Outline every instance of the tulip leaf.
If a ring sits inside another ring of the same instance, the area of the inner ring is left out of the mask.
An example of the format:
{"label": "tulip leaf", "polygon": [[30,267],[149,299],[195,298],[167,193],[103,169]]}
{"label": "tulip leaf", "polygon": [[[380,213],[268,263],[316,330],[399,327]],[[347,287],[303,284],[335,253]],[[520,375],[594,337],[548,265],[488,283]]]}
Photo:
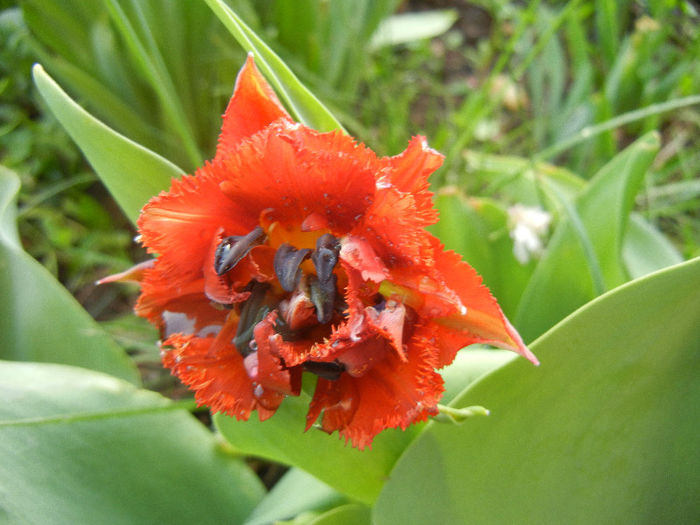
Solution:
{"label": "tulip leaf", "polygon": [[[552,236],[547,249],[528,284],[518,308],[515,324],[526,342],[531,341],[567,315],[596,296],[596,287],[611,289],[629,279],[622,255],[624,238],[633,201],[642,181],[658,150],[660,138],[653,131],[639,139],[615,157],[599,171],[572,205],[566,205],[566,219],[561,221]],[[559,193],[542,177],[542,190],[554,192],[556,200]]]}
{"label": "tulip leaf", "polygon": [[169,187],[171,178],[179,176],[183,173],[181,169],[149,150],[139,145],[113,130],[89,114],[69,97],[44,70],[38,63],[33,69],[34,81],[40,93],[53,113],[69,134],[81,149],[94,169],[129,219],[135,223],[141,208],[153,196]]}
{"label": "tulip leaf", "polygon": [[217,414],[213,419],[219,430],[238,452],[256,456],[301,468],[340,492],[365,503],[372,503],[378,494],[388,473],[401,453],[418,431],[418,426],[409,427],[408,431],[392,430],[383,432],[375,438],[371,449],[359,450],[346,443],[335,434],[329,435],[314,427],[304,433],[305,418],[311,398],[303,391],[299,397],[287,397],[273,417],[261,423],[254,414],[248,422]]}
{"label": "tulip leaf", "polygon": [[450,405],[458,407],[480,404],[492,410],[489,417],[473,419],[458,427],[430,423],[399,460],[376,503],[373,521],[376,525],[426,523],[598,523],[692,523],[698,519],[697,495],[700,490],[700,455],[696,454],[700,417],[700,383],[697,378],[700,342],[700,259],[694,259],[626,284],[590,302],[530,345],[542,364],[538,369],[518,358],[471,385]]}
{"label": "tulip leaf", "polygon": [[309,522],[309,525],[363,525],[370,523],[371,513],[369,508],[359,504],[353,503],[340,506],[328,511],[315,519]]}
{"label": "tulip leaf", "polygon": [[[222,434],[238,452],[264,458],[303,469],[334,489],[354,499],[370,504],[374,501],[391,469],[402,452],[420,431],[423,424],[411,426],[405,431],[394,429],[384,431],[375,438],[370,449],[359,451],[334,434],[329,436],[315,427],[304,433],[305,418],[311,397],[303,391],[299,397],[287,397],[273,417],[261,423],[254,415],[249,421],[240,421],[220,414],[214,415],[214,422]],[[476,348],[461,351],[453,363],[442,371],[445,381],[445,393],[441,402],[447,403],[468,384],[513,358],[514,354],[504,351],[497,351]]]}
{"label": "tulip leaf", "polygon": [[626,267],[633,278],[637,278],[666,267],[681,263],[683,259],[671,242],[660,232],[640,216],[632,213],[630,219],[623,249],[623,257]]}
{"label": "tulip leaf", "polygon": [[285,63],[263,42],[223,0],[205,0],[209,6],[245,51],[254,53],[256,64],[267,77],[289,109],[293,116],[306,125],[320,131],[330,131],[336,129],[343,129],[341,125],[324,105],[303,85]]}
{"label": "tulip leaf", "polygon": [[270,491],[256,507],[246,521],[244,525],[266,525],[286,519],[290,519],[303,513],[316,512],[335,506],[344,501],[344,497],[324,483],[307,473],[299,469],[292,468],[279,479]]}
{"label": "tulip leaf", "polygon": [[134,383],[139,383],[137,371],[129,357],[99,326],[49,272],[21,248],[16,230],[14,201],[19,187],[19,180],[16,174],[0,166],[0,280],[0,332],[2,336],[0,344],[0,358],[21,361],[35,361],[60,363],[83,367],[107,373]]}
{"label": "tulip leaf", "polygon": [[240,459],[225,454],[211,433],[187,412],[156,393],[140,389],[110,376],[64,365],[0,362],[0,455],[0,516],[11,523],[242,523],[261,497],[263,491],[259,480]]}

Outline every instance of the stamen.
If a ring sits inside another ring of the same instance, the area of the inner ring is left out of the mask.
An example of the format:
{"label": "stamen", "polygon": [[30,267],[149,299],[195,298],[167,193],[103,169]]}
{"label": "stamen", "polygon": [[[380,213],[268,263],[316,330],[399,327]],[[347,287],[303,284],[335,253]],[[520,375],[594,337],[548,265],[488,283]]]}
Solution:
{"label": "stamen", "polygon": [[215,254],[214,269],[218,275],[223,275],[235,267],[249,252],[255,246],[261,244],[265,234],[263,229],[259,226],[244,236],[232,236],[224,238],[217,248]]}
{"label": "stamen", "polygon": [[309,284],[310,298],[316,309],[316,315],[320,324],[325,324],[331,321],[333,315],[336,292],[336,287],[337,277],[332,273],[330,279],[324,282],[312,277],[309,280]]}
{"label": "stamen", "polygon": [[323,235],[317,240],[316,249],[311,256],[311,258],[316,269],[318,278],[321,283],[327,283],[330,279],[338,260],[340,248],[340,244],[336,238],[331,234],[328,233]]}
{"label": "stamen", "polygon": [[245,357],[254,352],[255,345],[250,344],[253,339],[253,332],[256,325],[263,320],[270,310],[265,303],[266,295],[270,285],[264,283],[253,282],[250,297],[241,305],[240,316],[237,328],[236,334],[232,341],[242,356]]}
{"label": "stamen", "polygon": [[287,243],[283,243],[278,249],[275,254],[274,261],[274,270],[283,289],[289,293],[295,290],[301,278],[301,270],[300,266],[304,259],[308,257],[312,250],[308,249],[297,249]]}
{"label": "stamen", "polygon": [[306,361],[303,365],[304,369],[324,379],[334,381],[338,379],[343,371],[345,371],[345,366],[341,363],[336,361],[332,362],[324,362]]}

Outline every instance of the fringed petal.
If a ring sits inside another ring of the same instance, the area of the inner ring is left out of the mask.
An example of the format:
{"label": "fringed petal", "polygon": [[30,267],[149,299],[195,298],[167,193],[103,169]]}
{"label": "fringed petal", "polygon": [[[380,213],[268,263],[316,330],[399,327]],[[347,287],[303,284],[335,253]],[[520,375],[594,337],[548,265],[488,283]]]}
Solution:
{"label": "fringed petal", "polygon": [[178,180],[173,180],[170,191],[164,192],[153,198],[145,205],[138,220],[142,244],[147,247],[149,253],[158,255],[162,272],[172,280],[189,279],[196,276],[201,276],[201,269],[205,259],[208,255],[212,239],[220,228],[229,235],[245,235],[257,225],[257,215],[251,217],[242,212],[241,207],[220,192],[219,185],[221,175],[210,163],[196,172],[195,176],[184,176]]}
{"label": "fringed petal", "polygon": [[404,428],[437,413],[436,406],[444,390],[442,379],[435,371],[435,362],[432,345],[420,339],[414,339],[408,347],[408,359],[403,361],[393,352],[389,352],[361,377],[344,374],[336,381],[319,379],[307,416],[307,429],[322,414],[321,428],[327,432],[339,431],[339,435],[352,442],[353,446],[362,449],[370,445],[375,435],[387,428]]}
{"label": "fringed petal", "polygon": [[[337,234],[346,234],[361,217],[372,201],[376,158],[370,151],[339,132],[321,134],[305,127],[284,122],[276,122],[244,143],[231,155],[222,160],[217,169],[226,173],[220,188],[230,199],[246,207],[247,215],[256,217],[264,210],[267,222],[276,221],[299,228],[310,215],[316,214],[315,225],[321,224],[319,217],[326,217],[327,227]],[[323,144],[323,149],[313,149],[309,144]]]}

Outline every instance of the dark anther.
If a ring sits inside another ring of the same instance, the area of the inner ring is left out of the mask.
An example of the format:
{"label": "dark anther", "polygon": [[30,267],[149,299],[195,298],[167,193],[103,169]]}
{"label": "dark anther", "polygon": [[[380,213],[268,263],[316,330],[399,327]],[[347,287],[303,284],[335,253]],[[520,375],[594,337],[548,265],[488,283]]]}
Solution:
{"label": "dark anther", "polygon": [[253,247],[261,243],[264,236],[264,231],[259,225],[249,233],[243,236],[232,236],[224,238],[217,248],[215,254],[214,268],[218,276],[222,275],[234,268],[238,262],[244,258]]}
{"label": "dark anther", "polygon": [[338,262],[338,258],[340,249],[340,245],[337,239],[331,234],[327,233],[318,238],[316,245],[316,249],[311,256],[314,265],[317,273],[318,278],[321,283],[326,283],[331,280],[331,276],[335,267]]}
{"label": "dark anther", "polygon": [[377,312],[381,312],[382,311],[386,308],[386,300],[382,295],[378,294],[375,298],[375,301],[374,308]]}
{"label": "dark anther", "polygon": [[304,259],[308,257],[311,252],[311,249],[297,249],[287,243],[281,245],[275,253],[274,262],[274,270],[283,289],[288,292],[292,292],[298,284],[301,277],[301,271],[300,266]]}
{"label": "dark anther", "polygon": [[324,379],[333,381],[337,380],[345,369],[343,364],[336,361],[332,362],[324,362],[306,361],[303,365],[304,369]]}
{"label": "dark anther", "polygon": [[270,311],[269,307],[265,304],[266,294],[269,288],[268,284],[255,282],[252,286],[250,297],[242,304],[236,334],[232,341],[242,356],[245,357],[255,351],[255,344],[251,345],[251,342],[254,342],[253,333],[255,327]]}
{"label": "dark anther", "polygon": [[328,281],[322,282],[321,280],[314,278],[309,279],[309,284],[310,298],[316,309],[316,315],[318,320],[321,324],[325,324],[331,321],[333,314],[336,292],[336,285],[337,277],[331,273],[331,277]]}

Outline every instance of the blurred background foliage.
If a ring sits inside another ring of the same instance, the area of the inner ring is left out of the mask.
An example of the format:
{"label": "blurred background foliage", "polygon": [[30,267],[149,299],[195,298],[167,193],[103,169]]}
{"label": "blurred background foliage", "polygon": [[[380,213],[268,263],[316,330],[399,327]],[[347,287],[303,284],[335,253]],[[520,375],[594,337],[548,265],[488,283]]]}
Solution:
{"label": "blurred background foliage", "polygon": [[[434,230],[448,246],[461,252],[482,274],[520,330],[532,339],[579,305],[626,280],[700,254],[700,108],[700,68],[700,19],[693,3],[681,0],[512,1],[368,0],[227,0],[227,4],[265,40],[341,121],[348,131],[382,154],[399,154],[412,134],[427,135],[431,146],[447,154],[445,166],[431,179],[443,220]],[[29,79],[31,63],[38,61],[87,110],[113,128],[190,172],[213,154],[222,113],[244,54],[206,3],[198,1],[76,0],[0,1],[0,162],[21,175],[18,221],[23,246],[66,286],[94,317],[105,321],[113,336],[148,362],[156,360],[153,331],[128,314],[135,290],[92,286],[96,278],[121,270],[145,256],[132,241],[135,233],[68,137],[43,106]],[[527,209],[547,213],[545,227],[527,232],[532,251],[516,255],[516,226],[527,227]],[[578,296],[563,304],[557,286],[572,280],[581,284]],[[619,231],[609,239],[602,232],[615,222]],[[515,205],[526,206],[525,217],[513,213]],[[625,150],[627,165],[617,157]]]}

